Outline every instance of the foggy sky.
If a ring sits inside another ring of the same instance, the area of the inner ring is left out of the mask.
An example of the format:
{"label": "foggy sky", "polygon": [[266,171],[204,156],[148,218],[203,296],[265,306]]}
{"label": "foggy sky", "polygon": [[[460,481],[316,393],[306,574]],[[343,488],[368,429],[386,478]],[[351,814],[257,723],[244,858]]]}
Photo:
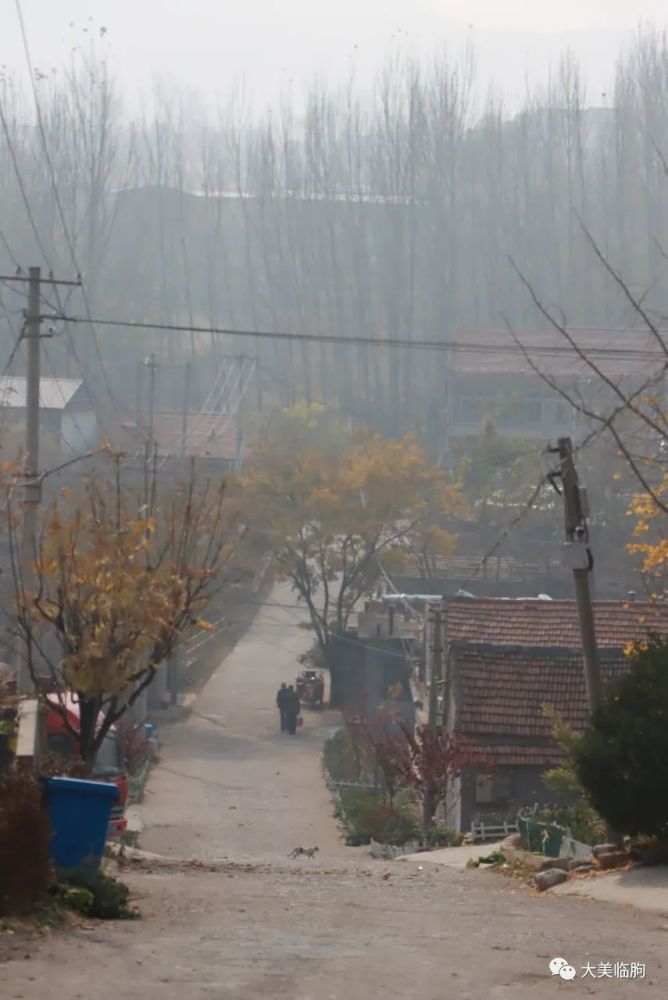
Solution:
{"label": "foggy sky", "polygon": [[[398,48],[422,55],[444,45],[456,52],[472,41],[477,57],[479,82],[499,84],[512,102],[522,95],[527,80],[537,82],[566,46],[572,48],[584,63],[591,94],[596,97],[608,86],[620,45],[629,40],[642,19],[664,24],[667,18],[664,0],[545,0],[274,0],[52,0],[22,0],[35,66],[44,71],[63,65],[72,49],[92,36],[107,53],[132,107],[137,107],[157,79],[162,87],[201,91],[212,101],[225,98],[240,79],[260,104],[272,102],[280,91],[298,91],[317,74],[333,82],[353,76],[361,86],[369,85],[383,59]],[[25,77],[25,66],[13,0],[0,0],[0,22],[3,37],[2,60],[10,69]],[[103,39],[98,35],[101,26],[107,29]]]}

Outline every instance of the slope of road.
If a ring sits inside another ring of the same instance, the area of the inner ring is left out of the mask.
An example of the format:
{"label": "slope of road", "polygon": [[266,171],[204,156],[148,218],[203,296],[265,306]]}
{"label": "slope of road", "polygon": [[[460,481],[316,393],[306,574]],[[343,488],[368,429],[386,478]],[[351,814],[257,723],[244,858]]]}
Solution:
{"label": "slope of road", "polygon": [[[532,894],[513,880],[489,871],[458,871],[428,863],[375,861],[341,845],[320,771],[320,754],[325,735],[339,722],[335,714],[305,713],[306,729],[293,738],[279,733],[274,698],[279,682],[293,678],[297,655],[306,648],[310,635],[297,627],[302,614],[280,586],[260,611],[254,626],[207,684],[189,719],[162,730],[163,760],[152,774],[143,813],[146,830],[141,841],[146,850],[178,857],[231,859],[211,866],[150,861],[123,873],[144,918],[136,922],[91,922],[64,934],[45,933],[38,939],[0,936],[0,995],[8,1000],[363,1000],[528,1000],[538,997],[598,997],[613,1000],[666,997],[668,916],[562,896]],[[615,962],[644,963],[645,979],[582,978],[584,966],[612,968]],[[577,981],[567,982],[549,975],[548,961],[563,956],[577,969]],[[322,849],[315,862],[287,860],[288,851],[299,844]]]}
{"label": "slope of road", "polygon": [[313,635],[298,626],[307,619],[287,584],[278,584],[259,611],[251,627],[204,687],[187,719],[160,729],[161,759],[151,774],[141,814],[144,829],[140,842],[145,850],[175,857],[221,858],[226,857],[283,858],[296,846],[318,846],[322,856],[347,853],[332,815],[332,804],[321,773],[322,743],[340,722],[337,712],[303,710],[304,725],[294,738],[279,731],[275,694],[281,682],[292,683],[299,668],[297,657],[309,647]]}

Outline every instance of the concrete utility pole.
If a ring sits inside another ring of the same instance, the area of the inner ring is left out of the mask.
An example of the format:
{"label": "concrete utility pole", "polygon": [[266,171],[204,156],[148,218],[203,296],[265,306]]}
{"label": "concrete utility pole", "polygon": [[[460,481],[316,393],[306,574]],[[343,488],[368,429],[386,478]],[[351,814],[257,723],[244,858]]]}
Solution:
{"label": "concrete utility pole", "polygon": [[182,459],[186,457],[186,451],[187,431],[189,407],[190,384],[191,376],[191,361],[187,361],[185,366],[183,398],[181,436],[181,446],[180,450]]}
{"label": "concrete utility pole", "polygon": [[[41,498],[41,483],[38,478],[39,470],[40,402],[40,297],[41,271],[39,267],[30,267],[29,273],[28,304],[25,319],[25,330],[23,335],[27,342],[26,438],[25,475],[23,521],[21,544],[21,574],[24,588],[30,586],[32,563],[36,554],[37,514]],[[29,668],[29,659],[31,651],[28,645],[27,655],[19,655],[17,685],[19,694],[32,694],[34,688]]]}
{"label": "concrete utility pole", "polygon": [[[61,285],[79,287],[82,281],[57,280],[51,276],[43,280],[40,267],[30,267],[27,277],[19,269],[15,275],[0,275],[0,280],[9,283],[28,283],[28,300],[22,337],[27,343],[26,424],[23,509],[23,519],[20,554],[21,572],[24,587],[29,587],[32,574],[32,564],[36,554],[37,518],[41,495],[41,480],[39,476],[40,412],[40,378],[41,302],[41,284],[53,286]],[[30,647],[27,639],[28,647],[24,656],[17,645],[17,688],[20,695],[32,694],[34,689],[29,669]]]}
{"label": "concrete utility pole", "polygon": [[573,446],[570,438],[559,438],[558,449],[564,501],[565,524],[564,565],[573,571],[580,626],[587,693],[590,711],[594,711],[602,701],[603,691],[590,588],[590,575],[594,564],[589,546],[587,519],[589,513],[586,493],[580,488],[573,456]]}
{"label": "concrete utility pole", "polygon": [[[558,439],[558,449],[564,501],[565,524],[564,565],[573,571],[580,626],[586,687],[590,713],[593,713],[603,700],[603,690],[590,587],[590,577],[593,567],[593,558],[590,550],[587,521],[589,508],[586,492],[580,486],[574,461],[572,440],[567,437]],[[610,843],[623,843],[622,835],[610,824],[606,822],[606,840]]]}
{"label": "concrete utility pole", "polygon": [[151,353],[145,360],[144,365],[149,368],[149,393],[148,416],[148,453],[151,458],[154,450],[155,395],[155,375],[156,371],[159,366],[155,359],[155,354]]}
{"label": "concrete utility pole", "polygon": [[428,724],[431,729],[436,729],[438,722],[438,696],[439,684],[443,676],[442,614],[442,605],[429,609],[430,633],[431,671],[428,679],[429,685],[428,694],[429,698],[428,705]]}

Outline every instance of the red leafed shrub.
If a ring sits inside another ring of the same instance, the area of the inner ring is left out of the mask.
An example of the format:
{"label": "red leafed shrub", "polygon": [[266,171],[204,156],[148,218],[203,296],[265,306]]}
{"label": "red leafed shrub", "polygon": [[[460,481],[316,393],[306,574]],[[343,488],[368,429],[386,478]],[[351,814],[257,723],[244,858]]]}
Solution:
{"label": "red leafed shrub", "polygon": [[40,784],[33,775],[12,771],[0,776],[0,915],[29,913],[41,903],[46,894],[50,873],[49,843],[51,832]]}
{"label": "red leafed shrub", "polygon": [[463,769],[475,765],[486,765],[485,757],[473,750],[463,737],[423,725],[418,726],[414,731],[405,725],[401,727],[407,746],[407,752],[399,758],[399,779],[416,791],[422,801],[422,820],[423,834],[431,827],[432,818],[438,807],[445,799],[452,781],[457,778]]}

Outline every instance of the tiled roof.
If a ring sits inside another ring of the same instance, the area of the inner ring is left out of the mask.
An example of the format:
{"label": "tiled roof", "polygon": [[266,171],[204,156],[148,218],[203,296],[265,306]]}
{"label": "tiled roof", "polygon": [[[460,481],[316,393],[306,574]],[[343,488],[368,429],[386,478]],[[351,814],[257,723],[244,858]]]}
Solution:
{"label": "tiled roof", "polygon": [[[237,453],[237,418],[231,414],[209,413],[197,413],[188,415],[186,434],[186,456],[192,458],[209,458],[233,461]],[[154,435],[159,455],[180,455],[182,444],[182,416],[180,412],[163,411],[155,413],[154,422]]]}
{"label": "tiled roof", "polygon": [[[552,705],[562,719],[578,731],[584,728],[589,716],[582,660],[578,655],[535,650],[483,650],[469,645],[456,653],[455,683],[457,710],[456,731],[466,735],[477,750],[484,749],[495,762],[548,765],[560,758],[560,751],[552,741],[550,720],[543,713],[544,704]],[[630,661],[622,655],[610,654],[602,658],[602,674],[604,686],[621,677],[630,670]]]}
{"label": "tiled roof", "polygon": [[[458,643],[493,645],[579,649],[581,644],[577,606],[574,600],[540,600],[489,598],[461,598],[447,600],[445,614],[447,645]],[[653,632],[668,636],[668,605],[647,602],[599,601],[593,603],[598,648],[621,649],[631,640],[640,640]]]}
{"label": "tiled roof", "polygon": [[[40,382],[40,408],[45,409],[63,410],[67,407],[83,384],[81,379],[41,377]],[[27,381],[26,377],[2,376],[0,380],[0,406],[6,406],[10,408],[25,409],[27,400]]]}
{"label": "tiled roof", "polygon": [[497,766],[532,766],[544,768],[556,766],[564,760],[564,753],[561,748],[555,745],[524,746],[505,743],[485,744],[476,742],[475,751],[487,762],[492,762]]}
{"label": "tiled roof", "polygon": [[[470,581],[484,579],[519,583],[543,576],[556,568],[561,568],[561,564],[541,562],[522,561],[506,556],[489,558],[482,566],[480,556],[455,555],[444,557],[437,556],[431,562],[435,579],[447,579],[461,581]],[[394,575],[404,578],[423,579],[417,557],[411,556]]]}
{"label": "tiled roof", "polygon": [[[609,378],[632,376],[648,376],[660,370],[665,360],[664,353],[653,335],[647,329],[625,330],[603,330],[591,329],[571,329],[571,335],[578,346],[588,353],[601,372]],[[484,349],[455,350],[450,363],[455,376],[464,374],[473,376],[535,374],[507,330],[490,330],[459,332],[454,337],[455,342],[484,345]],[[517,331],[518,339],[537,366],[544,372],[556,377],[579,377],[598,378],[586,363],[557,331]]]}

